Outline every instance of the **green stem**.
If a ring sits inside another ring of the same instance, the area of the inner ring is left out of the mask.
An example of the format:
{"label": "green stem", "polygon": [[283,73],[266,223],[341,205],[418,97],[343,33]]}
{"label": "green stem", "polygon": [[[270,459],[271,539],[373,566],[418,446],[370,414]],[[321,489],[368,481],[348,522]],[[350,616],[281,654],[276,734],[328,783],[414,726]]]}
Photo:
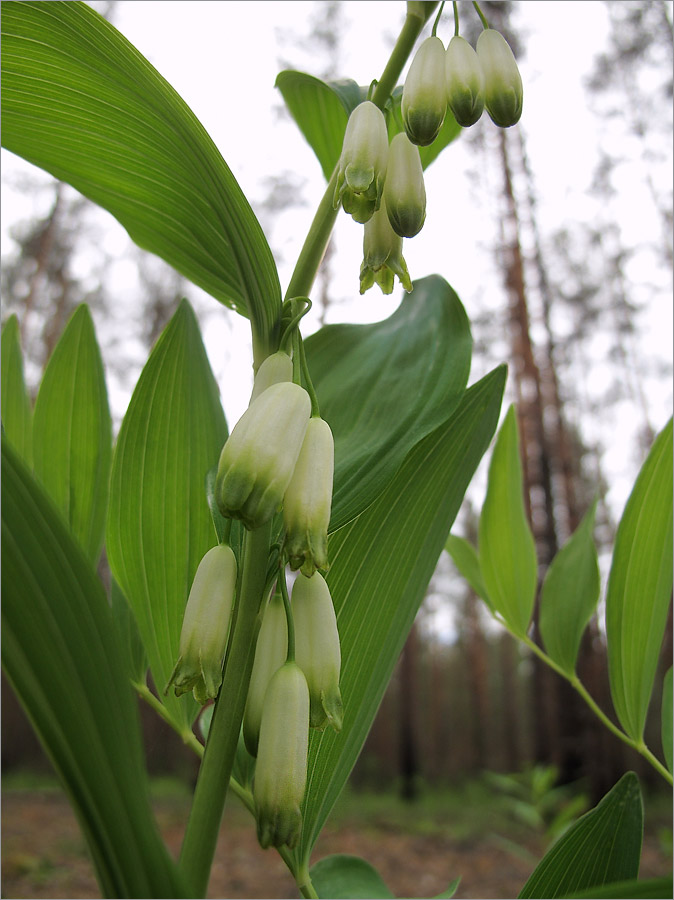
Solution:
{"label": "green stem", "polygon": [[442,0],[439,11],[434,22],[432,29],[432,36],[437,36],[437,30],[438,26],[445,4],[445,0]]}
{"label": "green stem", "polygon": [[489,25],[487,20],[480,8],[477,2],[473,1],[473,5],[477,12],[483,25],[484,29],[489,29]]}
{"label": "green stem", "polygon": [[671,786],[673,782],[672,775],[654,755],[642,741],[637,741],[630,737],[611,721],[589,693],[576,674],[570,675],[553,660],[530,638],[526,635],[517,634],[508,628],[512,635],[520,640],[547,665],[568,681],[592,711],[608,730],[623,742],[639,753],[655,768]]}
{"label": "green stem", "polygon": [[298,871],[296,875],[296,881],[303,898],[311,898],[311,900],[318,900],[318,895],[315,890],[306,864],[304,864]]}
{"label": "green stem", "polygon": [[271,527],[270,523],[246,533],[241,587],[232,636],[227,653],[222,686],[216,704],[181,851],[180,866],[196,898],[205,896],[222,816],[226,794],[236,751],[254,656],[259,610],[265,584]]}
{"label": "green stem", "polygon": [[287,585],[284,564],[280,564],[278,582],[280,589],[285,611],[287,624],[287,653],[286,662],[295,662],[295,636],[294,621],[287,589]]}
{"label": "green stem", "polygon": [[425,20],[415,15],[408,13],[397,41],[383,72],[372,97],[372,102],[382,110],[397,83],[403,68],[412,51],[417,39],[425,24]]}
{"label": "green stem", "polygon": [[456,1],[457,0],[453,0],[453,7],[455,28],[454,35],[457,36],[459,35],[459,20],[458,5]]}
{"label": "green stem", "polygon": [[307,362],[303,339],[300,334],[299,339],[299,348],[302,370],[306,385],[306,389],[309,394],[311,401],[311,415],[316,418],[320,417],[320,410],[318,400],[310,374]]}
{"label": "green stem", "polygon": [[203,746],[193,732],[189,729],[180,727],[172,717],[169,711],[165,706],[150,690],[147,685],[141,682],[132,681],[132,686],[139,696],[166,722],[179,734],[184,743],[196,752],[199,756],[203,756]]}
{"label": "green stem", "polygon": [[297,297],[308,297],[331,236],[332,231],[339,209],[333,209],[333,198],[338,176],[338,166],[336,166],[314,217],[286,291],[286,299]]}

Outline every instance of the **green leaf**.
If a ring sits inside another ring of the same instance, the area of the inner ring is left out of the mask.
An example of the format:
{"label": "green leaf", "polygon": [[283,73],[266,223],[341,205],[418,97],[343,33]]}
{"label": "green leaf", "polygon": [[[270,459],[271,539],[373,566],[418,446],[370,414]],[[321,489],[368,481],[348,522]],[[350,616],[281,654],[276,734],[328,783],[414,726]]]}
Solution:
{"label": "green leaf", "polygon": [[641,880],[635,879],[611,883],[585,891],[568,895],[569,900],[576,900],[576,898],[604,898],[616,900],[624,900],[647,898],[671,898],[673,893],[673,879],[669,877]]}
{"label": "green leaf", "polygon": [[68,793],[89,847],[104,897],[169,897],[190,896],[179,884],[179,875],[161,840],[150,808],[137,708],[122,664],[122,653],[102,585],[54,505],[4,438],[2,444],[2,657],[4,669]]}
{"label": "green leaf", "polygon": [[483,580],[493,608],[517,635],[524,635],[528,628],[533,609],[537,580],[537,562],[535,545],[524,507],[523,484],[517,423],[514,407],[510,406],[496,440],[489,469],[487,492],[479,524],[479,557]]}
{"label": "green leaf", "polygon": [[32,411],[31,402],[25,385],[18,319],[15,314],[8,318],[2,330],[0,361],[1,369],[0,376],[2,425],[5,435],[28,465],[32,465]]}
{"label": "green leaf", "polygon": [[595,501],[572,536],[555,556],[546,574],[542,587],[539,616],[539,629],[547,653],[569,676],[573,675],[581,639],[586,626],[596,606],[599,595],[600,581],[597,554],[593,539],[593,533],[596,505]]}
{"label": "green leaf", "polygon": [[117,629],[123,654],[125,668],[132,683],[144,684],[148,665],[145,651],[135,618],[127,600],[114,578],[111,580],[110,599],[112,613]]}
{"label": "green leaf", "polygon": [[489,598],[482,577],[478,553],[471,543],[465,539],[451,534],[446,541],[445,548],[450,555],[460,573],[466,580],[475,593],[490,606]]}
{"label": "green leaf", "polygon": [[349,115],[353,108],[365,99],[365,95],[354,81],[327,83],[320,79],[298,71],[287,70],[279,73],[275,83],[281,92],[287,107],[303,135],[313,150],[321,166],[324,176],[328,182],[340,157],[344,134]]}
{"label": "green leaf", "polygon": [[[277,75],[276,83],[293,118],[318,159],[325,178],[329,180],[340,158],[347,121],[354,108],[366,99],[368,90],[349,79],[328,82],[299,71],[285,70]],[[421,163],[424,169],[434,161],[443,149],[460,134],[461,129],[448,109],[442,128],[431,146],[420,148]],[[400,107],[402,94],[402,85],[394,90],[386,106],[386,111],[389,139],[402,130]]]}
{"label": "green leaf", "polygon": [[637,878],[639,868],[643,830],[643,805],[637,776],[632,772],[627,772],[597,806],[580,818],[545,855],[530,877],[519,895],[520,898],[556,898],[567,897],[591,887]]}
{"label": "green leaf", "polygon": [[[200,559],[216,541],[204,487],[207,471],[215,464],[228,433],[217,390],[191,306],[183,300],[154,348],[138,382],[120,430],[112,467],[109,516],[106,537],[110,568],[133,609],[156,686],[162,693],[177,659],[179,638],[189,589]],[[171,691],[163,700],[178,725],[187,728],[195,716],[196,706],[190,695],[177,699]]]}
{"label": "green leaf", "polygon": [[672,675],[672,667],[670,666],[665,675],[663,683],[661,715],[661,737],[664,757],[668,768],[671,774],[673,767],[673,698]]}
{"label": "green leaf", "polygon": [[260,340],[267,341],[277,327],[281,298],[277,272],[264,234],[237,182],[202,125],[175,91],[118,31],[85,3],[7,2],[2,7],[2,145],[68,183],[115,216],[139,246],[154,253],[220,301],[250,317]]}
{"label": "green leaf", "polygon": [[320,859],[309,871],[313,885],[320,898],[334,898],[334,900],[347,900],[347,898],[394,898],[392,894],[375,868],[364,859],[353,855],[337,854]]}
{"label": "green leaf", "polygon": [[458,404],[464,391],[470,367],[471,339],[468,321],[460,301],[449,285],[437,275],[416,282],[414,291],[387,320],[371,325],[328,325],[306,341],[307,358],[323,416],[332,429],[335,440],[335,471],[331,531],[340,527],[356,516],[378,496],[399,468],[408,452],[424,437],[445,421]]}
{"label": "green leaf", "polygon": [[90,313],[86,305],[80,305],[73,314],[52,354],[44,374],[35,405],[33,427],[33,452],[35,473],[62,512],[91,562],[95,564],[99,558],[103,543],[112,451],[112,430],[103,365]]}
{"label": "green leaf", "polygon": [[611,692],[617,716],[629,736],[638,741],[642,740],[645,722],[666,623],[672,588],[672,423],[671,419],[657,437],[635,483],[618,527],[606,597],[606,626]]}
{"label": "green leaf", "polygon": [[412,449],[394,479],[373,505],[355,520],[331,536],[329,547],[331,564],[327,579],[335,607],[343,660],[340,684],[344,707],[344,725],[339,735],[330,730],[311,733],[301,844],[295,852],[298,861],[307,860],[314,843],[357,758],[426,589],[467,486],[496,428],[506,372],[502,366],[469,389],[453,414]]}
{"label": "green leaf", "polygon": [[435,896],[434,900],[451,900],[455,895],[461,880],[460,876],[451,881],[446,891],[440,894]]}

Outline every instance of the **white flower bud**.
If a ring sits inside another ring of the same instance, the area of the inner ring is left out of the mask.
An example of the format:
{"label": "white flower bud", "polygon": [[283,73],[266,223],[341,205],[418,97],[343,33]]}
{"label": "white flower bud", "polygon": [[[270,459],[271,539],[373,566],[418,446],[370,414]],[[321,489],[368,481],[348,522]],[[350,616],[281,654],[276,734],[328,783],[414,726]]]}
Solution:
{"label": "white flower bud", "polygon": [[342,730],[343,708],[339,685],[341,658],[340,643],[334,609],[328,585],[317,571],[312,577],[298,576],[293,587],[292,596],[292,605],[296,644],[296,661],[306,676],[310,697],[310,727],[323,728],[329,723],[336,732]]}
{"label": "white flower bud", "polygon": [[292,476],[309,420],[311,409],[311,401],[305,389],[293,383],[272,384],[251,404],[234,428],[223,448],[218,465],[215,494],[219,509],[224,516],[242,520],[246,528],[253,529],[264,524],[280,509],[285,492]]}
{"label": "white flower bud", "polygon": [[306,787],[309,716],[309,695],[306,679],[301,669],[293,662],[287,662],[273,675],[265,696],[261,725],[258,753],[253,786],[253,794],[256,810],[258,840],[263,848],[285,845],[292,849],[296,845],[300,835],[302,820],[300,808]]}
{"label": "white flower bud", "polygon": [[475,50],[464,38],[456,35],[450,40],[446,53],[446,81],[448,104],[458,124],[465,128],[477,123],[484,109],[484,77],[479,59]]}
{"label": "white flower bud", "polygon": [[391,227],[384,199],[380,208],[365,226],[363,243],[364,257],[360,271],[360,294],[365,293],[376,281],[385,295],[393,292],[394,274],[398,277],[404,289],[409,293],[413,290],[406,263],[402,255],[403,240]]}
{"label": "white flower bud", "polygon": [[431,36],[421,43],[413,59],[404,84],[401,105],[401,111],[406,133],[411,142],[420,146],[430,145],[436,139],[444,120],[447,104],[445,80],[445,48],[439,37]]}
{"label": "white flower bud", "polygon": [[206,700],[215,698],[222,680],[222,662],[225,650],[236,586],[237,572],[236,560],[232,549],[223,543],[207,551],[199,564],[187,601],[180,638],[178,659],[165,691],[174,683],[177,696],[193,689],[196,700],[203,704]]}
{"label": "white flower bud", "polygon": [[265,609],[257,641],[254,660],[243,719],[243,735],[247,750],[253,756],[257,756],[264,698],[272,676],[285,662],[287,655],[287,623],[284,605],[280,593],[275,593],[270,599]]}
{"label": "white flower bud", "polygon": [[490,116],[496,125],[504,128],[516,124],[521,117],[523,98],[523,86],[517,63],[510,47],[504,37],[497,31],[490,28],[482,31],[478,39],[476,50],[484,76],[485,92],[485,105]]}
{"label": "white flower bud", "polygon": [[395,232],[401,237],[413,237],[422,229],[426,215],[426,197],[422,166],[418,147],[411,143],[406,134],[400,133],[393,138],[390,145],[387,176],[384,188],[384,200],[390,224]]}
{"label": "white flower bud", "polygon": [[278,351],[265,359],[260,366],[255,376],[253,390],[250,398],[249,405],[269,387],[273,384],[292,381],[293,370],[292,365],[292,361],[289,355],[283,351]]}
{"label": "white flower bud", "polygon": [[341,200],[344,210],[360,223],[366,223],[380,204],[386,171],[388,151],[388,137],[385,120],[382,111],[368,100],[357,106],[352,112],[347,123],[339,166],[338,178],[332,203],[336,210]]}
{"label": "white flower bud", "polygon": [[283,512],[286,531],[285,544],[291,569],[301,569],[305,575],[310,576],[319,568],[327,567],[327,533],[331,510],[334,464],[334,440],[330,427],[322,418],[313,417],[309,422],[294,472],[284,498]]}

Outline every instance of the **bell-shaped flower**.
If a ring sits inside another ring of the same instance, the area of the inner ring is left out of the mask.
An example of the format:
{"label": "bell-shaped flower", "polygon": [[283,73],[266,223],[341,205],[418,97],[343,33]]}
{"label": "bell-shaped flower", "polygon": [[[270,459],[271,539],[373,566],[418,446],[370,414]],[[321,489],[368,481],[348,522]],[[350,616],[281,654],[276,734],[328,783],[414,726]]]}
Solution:
{"label": "bell-shaped flower", "polygon": [[300,808],[306,786],[309,719],[309,695],[305,675],[295,662],[286,662],[272,677],[265,696],[253,790],[256,812],[258,841],[263,848],[285,845],[291,849],[296,845],[300,835],[302,820]]}
{"label": "bell-shaped flower", "polygon": [[329,724],[336,732],[341,730],[343,718],[343,708],[339,685],[341,659],[340,644],[335,613],[328,585],[317,571],[310,579],[300,574],[294,584],[292,594],[292,605],[296,645],[296,661],[306,676],[310,698],[310,726],[316,728],[323,728]]}
{"label": "bell-shaped flower", "polygon": [[285,545],[291,569],[300,569],[307,576],[312,575],[317,569],[327,567],[327,532],[331,510],[334,464],[334,439],[329,425],[322,418],[314,417],[309,422],[294,472],[284,498],[283,509],[284,522],[286,530]]}
{"label": "bell-shaped flower", "polygon": [[405,133],[399,133],[392,139],[389,150],[389,159],[387,176],[384,188],[384,201],[391,226],[400,237],[413,237],[422,229],[426,215],[426,195],[421,161],[418,147],[411,143]]}
{"label": "bell-shaped flower", "polygon": [[381,206],[364,228],[364,257],[360,272],[360,294],[365,293],[376,281],[384,294],[392,293],[395,274],[399,279],[406,292],[412,292],[412,285],[402,251],[403,240],[391,227],[384,200]]}
{"label": "bell-shaped flower", "polygon": [[292,361],[289,355],[283,351],[278,351],[265,359],[260,366],[255,376],[253,389],[249,403],[249,405],[269,387],[273,384],[292,381],[293,370]]}
{"label": "bell-shaped flower", "polygon": [[255,529],[271,519],[279,509],[294,470],[311,413],[311,401],[305,389],[295,383],[279,383],[272,385],[256,398],[237,423],[225,444],[220,457],[216,479],[215,494],[219,509],[224,516],[241,520],[248,529]]}
{"label": "bell-shaped flower", "polygon": [[431,144],[437,136],[443,123],[447,106],[445,78],[445,49],[441,39],[432,35],[422,42],[413,59],[404,84],[401,105],[401,111],[405,130],[410,141],[418,146],[426,146]]}
{"label": "bell-shaped flower", "polygon": [[280,593],[275,593],[270,599],[264,611],[255,651],[255,655],[247,697],[243,721],[243,735],[247,750],[253,756],[257,756],[264,698],[272,676],[285,662],[287,655],[287,621],[283,601]]}
{"label": "bell-shaped flower", "polygon": [[484,108],[484,77],[478,55],[469,42],[456,34],[450,41],[445,57],[446,84],[448,104],[458,124],[463,127],[469,127],[477,122],[481,116]]}
{"label": "bell-shaped flower", "polygon": [[364,101],[353,110],[347,123],[339,165],[338,177],[333,198],[333,205],[336,210],[341,202],[343,207],[357,222],[365,224],[379,207],[386,173],[388,150],[388,138],[385,120],[382,111],[370,101]]}
{"label": "bell-shaped flower", "polygon": [[225,544],[220,544],[208,551],[200,562],[191,587],[185,611],[179,645],[179,656],[166,688],[166,693],[173,683],[177,697],[192,689],[195,697],[201,704],[216,697],[222,680],[222,663],[226,645],[235,593],[237,576],[237,563],[232,549]]}
{"label": "bell-shaped flower", "polygon": [[476,50],[484,76],[485,92],[485,105],[490,116],[496,125],[504,128],[516,124],[521,117],[523,100],[523,88],[521,76],[513,53],[505,38],[496,30],[490,28],[482,31],[477,41]]}

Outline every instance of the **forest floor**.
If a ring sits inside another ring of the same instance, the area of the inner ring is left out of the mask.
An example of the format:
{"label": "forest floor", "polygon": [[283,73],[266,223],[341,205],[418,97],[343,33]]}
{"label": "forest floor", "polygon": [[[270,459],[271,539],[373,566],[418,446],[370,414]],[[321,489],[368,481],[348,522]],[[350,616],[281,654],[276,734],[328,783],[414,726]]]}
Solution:
{"label": "forest floor", "polygon": [[[364,857],[378,870],[395,897],[432,897],[446,890],[450,882],[461,875],[456,898],[515,898],[545,849],[546,839],[508,819],[507,810],[501,803],[485,803],[484,789],[470,796],[445,793],[441,803],[438,794],[425,795],[413,805],[402,803],[395,796],[347,793],[326,825],[313,854],[313,861],[337,852]],[[100,894],[77,822],[63,793],[51,783],[28,789],[15,780],[3,780],[2,811],[2,898],[98,898]],[[294,882],[276,852],[260,850],[250,816],[235,800],[229,803],[220,836],[208,896],[212,898],[292,898],[298,896]],[[185,786],[175,782],[156,782],[153,786],[153,802],[162,834],[174,855],[178,853],[190,800]],[[653,877],[671,872],[671,854],[667,850],[667,827],[671,841],[671,812],[661,802],[646,833],[640,877]]]}

